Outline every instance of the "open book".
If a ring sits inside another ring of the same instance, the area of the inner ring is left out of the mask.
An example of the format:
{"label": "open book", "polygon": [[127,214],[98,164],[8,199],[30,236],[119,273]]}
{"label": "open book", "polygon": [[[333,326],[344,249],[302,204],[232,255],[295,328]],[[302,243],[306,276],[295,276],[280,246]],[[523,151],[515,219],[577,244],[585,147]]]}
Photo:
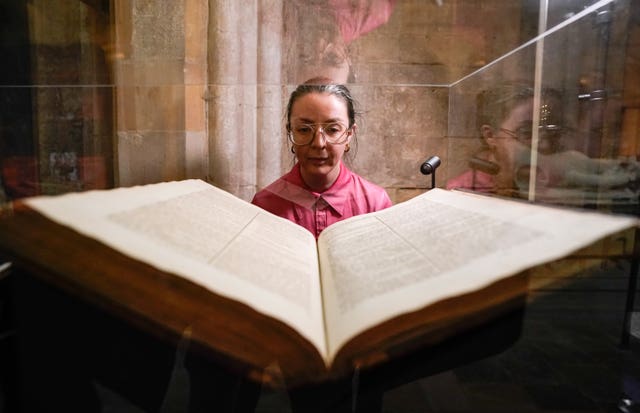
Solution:
{"label": "open book", "polygon": [[267,212],[200,180],[185,181],[27,199],[27,209],[0,223],[0,249],[12,249],[17,262],[29,260],[51,280],[124,313],[134,314],[145,323],[161,326],[178,334],[188,328],[193,340],[254,374],[275,361],[292,382],[303,383],[346,374],[357,365],[367,366],[384,360],[408,343],[434,343],[522,304],[527,288],[523,270],[565,256],[604,237],[636,225],[636,218],[544,207],[461,192],[436,189],[382,211],[350,218],[326,228],[317,241],[306,229]]}

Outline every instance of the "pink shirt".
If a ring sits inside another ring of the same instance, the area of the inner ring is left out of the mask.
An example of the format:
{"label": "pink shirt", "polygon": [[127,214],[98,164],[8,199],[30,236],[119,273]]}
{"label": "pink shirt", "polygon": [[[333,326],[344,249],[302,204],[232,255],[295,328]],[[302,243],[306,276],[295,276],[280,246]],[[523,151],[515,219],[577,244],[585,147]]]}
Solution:
{"label": "pink shirt", "polygon": [[336,16],[337,23],[345,43],[348,44],[359,37],[387,23],[394,9],[397,0],[329,0],[328,4]]}
{"label": "pink shirt", "polygon": [[292,170],[256,194],[253,199],[252,203],[274,214],[287,219],[304,227],[317,237],[325,228],[334,223],[353,216],[381,210],[392,205],[391,201],[384,189],[364,179],[352,172],[342,163],[339,176],[331,187],[320,193],[311,190],[303,183],[298,163]]}
{"label": "pink shirt", "polygon": [[446,185],[446,189],[454,189],[458,188],[469,189],[481,192],[491,192],[495,191],[495,180],[494,176],[488,174],[480,171],[468,170],[460,175],[447,181]]}

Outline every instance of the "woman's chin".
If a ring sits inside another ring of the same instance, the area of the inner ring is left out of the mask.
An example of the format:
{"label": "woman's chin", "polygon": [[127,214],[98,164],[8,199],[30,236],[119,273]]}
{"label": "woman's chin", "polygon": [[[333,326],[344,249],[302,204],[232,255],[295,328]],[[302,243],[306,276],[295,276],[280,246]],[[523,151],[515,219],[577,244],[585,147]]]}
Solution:
{"label": "woman's chin", "polygon": [[302,172],[303,178],[309,184],[312,182],[323,185],[326,183],[333,182],[337,176],[336,165],[331,164],[327,162],[322,163],[317,163],[307,164],[302,168]]}

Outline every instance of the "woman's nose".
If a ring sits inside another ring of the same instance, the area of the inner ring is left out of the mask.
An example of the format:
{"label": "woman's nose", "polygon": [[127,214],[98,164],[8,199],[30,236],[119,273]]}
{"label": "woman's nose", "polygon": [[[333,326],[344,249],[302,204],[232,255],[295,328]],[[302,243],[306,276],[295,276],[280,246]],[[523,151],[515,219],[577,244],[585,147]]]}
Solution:
{"label": "woman's nose", "polygon": [[317,147],[324,147],[326,144],[326,139],[324,135],[324,132],[321,127],[318,127],[313,133],[313,138],[311,142],[311,145]]}

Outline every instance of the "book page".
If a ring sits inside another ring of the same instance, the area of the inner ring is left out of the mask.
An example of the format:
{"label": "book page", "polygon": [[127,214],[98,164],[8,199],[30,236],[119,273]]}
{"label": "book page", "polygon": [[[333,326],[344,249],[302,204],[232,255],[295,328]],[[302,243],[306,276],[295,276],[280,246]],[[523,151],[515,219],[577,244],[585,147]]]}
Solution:
{"label": "book page", "polygon": [[379,212],[355,217],[335,224],[321,234],[318,244],[330,353],[331,357],[350,337],[394,316],[419,309],[446,298],[473,291],[538,264],[565,256],[605,236],[637,224],[637,219],[533,205],[459,192],[435,189],[413,199]]}
{"label": "book page", "polygon": [[325,341],[315,239],[306,229],[278,217],[202,181],[190,180],[103,191],[94,191],[28,199],[27,204],[51,219],[98,240],[123,253],[163,270],[183,277],[221,295],[234,299],[287,323],[316,345],[321,353],[325,354]]}

